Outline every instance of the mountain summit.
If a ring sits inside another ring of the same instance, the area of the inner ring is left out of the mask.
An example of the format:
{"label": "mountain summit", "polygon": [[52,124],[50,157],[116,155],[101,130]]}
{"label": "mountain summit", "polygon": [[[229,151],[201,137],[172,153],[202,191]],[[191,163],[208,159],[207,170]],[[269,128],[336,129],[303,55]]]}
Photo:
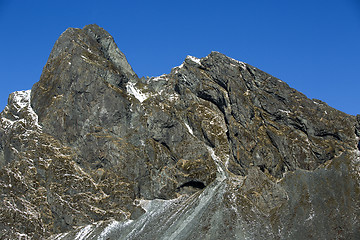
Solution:
{"label": "mountain summit", "polygon": [[138,78],[108,32],[96,25],[89,25],[81,29],[69,28],[57,40],[38,82],[30,90],[12,93],[6,107],[0,115],[0,239],[274,239],[356,239],[360,234],[360,143],[360,116],[351,116],[332,108],[322,101],[308,98],[282,81],[248,64],[235,60],[215,51],[200,59],[188,55],[181,65],[172,69],[170,73],[150,78]]}

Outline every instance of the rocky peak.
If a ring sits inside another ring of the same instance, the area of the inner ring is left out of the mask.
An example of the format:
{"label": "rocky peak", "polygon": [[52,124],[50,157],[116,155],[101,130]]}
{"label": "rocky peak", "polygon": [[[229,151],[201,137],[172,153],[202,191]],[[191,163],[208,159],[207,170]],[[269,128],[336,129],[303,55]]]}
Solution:
{"label": "rocky peak", "polygon": [[109,65],[111,62],[117,70],[125,74],[129,77],[136,77],[136,75],[127,61],[125,56],[118,48],[112,36],[106,31],[102,28],[95,24],[85,26],[83,29],[72,28],[68,28],[59,38],[56,42],[50,54],[49,59],[54,59],[60,55],[67,53],[68,54],[77,54],[84,59],[92,55],[103,58],[102,60],[107,60]]}
{"label": "rocky peak", "polygon": [[[103,29],[95,25],[89,25],[81,29],[69,28],[62,34],[56,42],[45,66],[39,82],[34,85],[32,89],[33,93],[31,101],[33,107],[41,120],[46,113],[52,109],[52,104],[57,101],[65,95],[72,89],[81,94],[90,91],[86,90],[96,85],[99,88],[107,84],[119,89],[123,89],[125,84],[131,79],[137,79],[137,77],[128,63],[125,56],[117,47],[112,37]],[[94,91],[96,90],[101,91],[101,89],[92,89]]]}
{"label": "rocky peak", "polygon": [[358,234],[359,174],[359,118],[341,112],[318,100],[311,100],[282,81],[250,65],[215,52],[201,59],[188,55],[183,63],[162,76],[149,78],[138,78],[108,33],[96,25],[89,25],[81,29],[70,28],[63,33],[55,44],[38,83],[30,91],[13,93],[9,99],[9,104],[0,116],[0,186],[3,191],[1,198],[1,236],[37,238],[53,235],[51,239],[199,239],[263,239],[298,239],[302,238],[325,239],[335,236],[350,239]]}

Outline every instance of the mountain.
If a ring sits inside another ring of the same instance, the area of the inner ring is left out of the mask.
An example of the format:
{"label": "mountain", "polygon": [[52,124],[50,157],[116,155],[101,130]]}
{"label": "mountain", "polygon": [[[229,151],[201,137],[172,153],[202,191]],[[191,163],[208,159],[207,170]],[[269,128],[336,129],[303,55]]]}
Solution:
{"label": "mountain", "polygon": [[351,116],[332,108],[322,101],[308,98],[282,81],[248,64],[235,60],[217,52],[212,52],[206,57],[199,59],[189,55],[180,66],[173,68],[169,74],[150,78],[138,78],[110,35],[97,25],[89,25],[81,29],[69,28],[56,41],[39,81],[30,90],[12,93],[5,109],[0,113],[0,239],[274,239],[356,239],[360,234],[360,116]]}

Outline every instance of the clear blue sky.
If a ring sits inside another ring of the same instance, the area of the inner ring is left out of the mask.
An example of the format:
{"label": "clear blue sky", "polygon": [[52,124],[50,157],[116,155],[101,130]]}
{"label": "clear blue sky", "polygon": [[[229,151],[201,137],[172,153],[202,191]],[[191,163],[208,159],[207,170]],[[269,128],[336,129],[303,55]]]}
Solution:
{"label": "clear blue sky", "polygon": [[203,57],[209,54],[212,50],[221,52],[233,58],[246,62],[279,78],[311,98],[316,98],[326,102],[331,106],[353,115],[360,114],[359,94],[360,88],[360,0],[267,0],[199,1],[195,0],[169,1],[129,1],[97,1],[93,0],[81,1],[30,1],[0,0],[0,78],[1,82],[0,99],[0,110],[4,108],[7,102],[8,94],[14,91],[30,89],[38,80],[55,41],[66,28],[71,27],[81,28],[85,25],[95,23],[104,28],[113,36],[120,50],[124,52],[138,76],[156,76],[170,72],[171,68],[180,64],[187,55]]}

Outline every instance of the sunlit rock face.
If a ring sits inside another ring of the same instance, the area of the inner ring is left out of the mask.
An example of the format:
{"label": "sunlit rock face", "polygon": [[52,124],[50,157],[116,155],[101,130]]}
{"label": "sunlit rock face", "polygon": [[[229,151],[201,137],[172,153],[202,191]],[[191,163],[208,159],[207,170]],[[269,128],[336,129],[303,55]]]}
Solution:
{"label": "sunlit rock face", "polygon": [[173,68],[169,74],[150,78],[138,78],[110,35],[97,25],[90,25],[80,29],[68,28],[56,42],[39,81],[28,91],[19,91],[10,95],[8,105],[0,115],[0,239],[286,239],[356,239],[360,234],[360,187],[360,153],[359,148],[360,118],[343,113],[318,100],[310,100],[280,80],[254,67],[216,52],[200,59],[188,55],[180,66]]}

